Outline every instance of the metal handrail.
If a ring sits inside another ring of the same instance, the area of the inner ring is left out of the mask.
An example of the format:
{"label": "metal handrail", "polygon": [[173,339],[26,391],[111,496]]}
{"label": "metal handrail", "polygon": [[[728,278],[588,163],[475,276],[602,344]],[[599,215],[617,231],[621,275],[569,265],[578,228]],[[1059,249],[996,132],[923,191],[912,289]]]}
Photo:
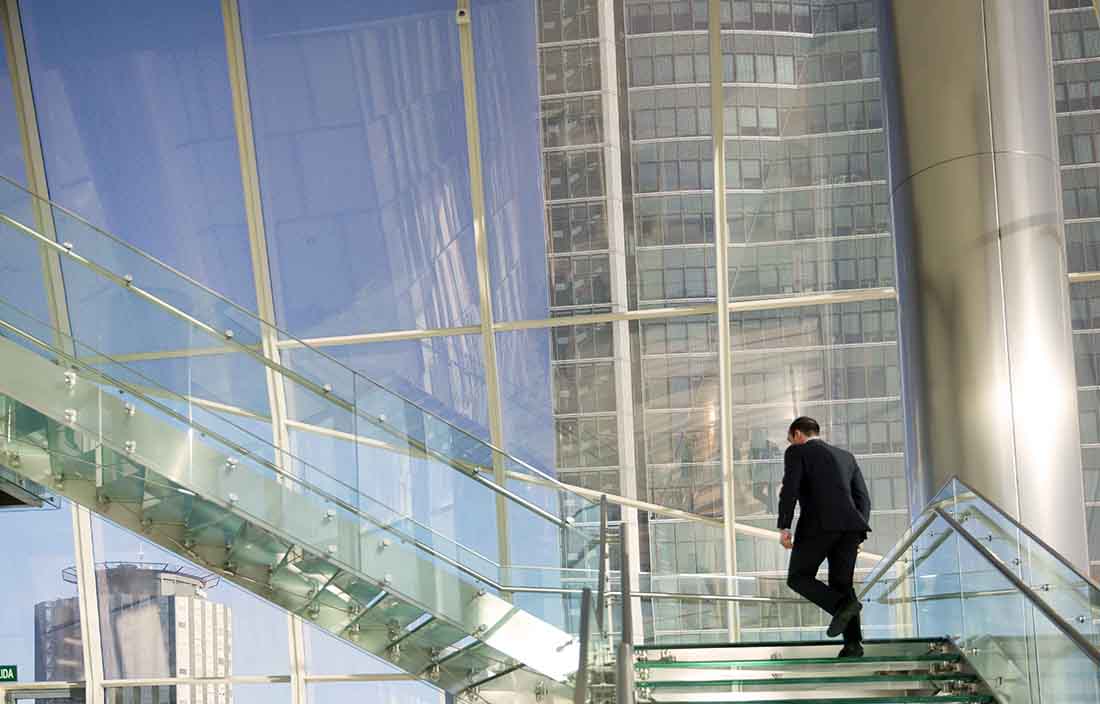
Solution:
{"label": "metal handrail", "polygon": [[[942,508],[943,501],[936,501],[925,509],[923,522],[919,526],[915,526],[908,537],[887,555],[883,567],[878,568],[859,593],[861,599],[913,543],[928,530],[936,518],[942,519],[954,533],[966,542],[1010,583],[1015,590],[1021,594],[1096,664],[1100,666],[1100,651],[1082,634],[1060,615],[1029,586],[957,520]],[[1044,543],[1037,541],[1049,551],[1064,561],[1063,557]],[[999,507],[978,493],[974,493],[999,511]],[[953,478],[952,480],[969,489],[965,483]]]}
{"label": "metal handrail", "polygon": [[[944,530],[942,534],[929,533],[936,538],[922,549],[922,554],[911,559],[905,558],[906,566],[899,573],[894,580],[878,598],[883,600],[892,593],[905,582],[907,578],[915,572],[929,557],[935,553],[951,534],[950,530]],[[922,526],[920,533],[924,534],[931,525],[931,521],[926,525]]]}
{"label": "metal handrail", "polygon": [[581,605],[579,643],[579,659],[578,668],[575,679],[574,694],[573,700],[575,704],[586,704],[588,691],[589,649],[589,641],[591,633],[591,621],[592,593],[589,588],[585,588],[582,594]]}
{"label": "metal handrail", "polygon": [[[631,593],[632,597],[651,599],[673,599],[683,601],[698,601],[711,602],[715,601],[745,603],[803,604],[807,601],[802,598],[741,595],[676,593],[664,592],[636,591]],[[618,596],[617,592],[611,592],[609,596]]]}
{"label": "metal handrail", "polygon": [[604,613],[606,605],[605,598],[607,587],[607,581],[609,577],[608,554],[608,502],[607,495],[602,495],[600,501],[600,517],[598,581],[596,601],[597,607],[596,619],[601,634],[606,635],[607,620]]}
{"label": "metal handrail", "polygon": [[[565,529],[571,527],[570,523],[541,508],[536,504],[485,478],[477,471],[465,471],[449,458],[410,438],[405,438],[411,444],[424,446],[417,448],[426,455],[437,459],[487,488],[560,528]],[[132,385],[119,381],[87,364],[73,355],[69,355],[11,323],[0,318],[0,327],[24,339],[45,351],[63,358],[70,364],[90,371],[114,386],[124,388],[127,392],[156,406],[162,411],[168,408],[151,398]],[[232,449],[243,456],[254,457],[255,453],[230,441],[224,440]],[[353,410],[351,404],[336,397],[326,396],[336,405],[342,407],[346,405],[349,411]],[[314,467],[319,473],[359,494],[358,490]],[[282,367],[269,360],[266,364],[279,374],[284,372]],[[302,383],[315,385],[318,395],[325,396],[324,390],[305,379]],[[185,422],[194,426],[194,422],[176,414],[172,414]],[[386,423],[375,423],[388,432],[392,432]],[[273,470],[287,477],[293,477],[272,465]],[[62,252],[72,252],[64,247],[53,243]],[[0,222],[8,220],[7,216],[0,213]],[[22,315],[27,315],[14,306],[10,306]],[[276,448],[279,453],[288,454],[285,450]],[[169,397],[177,395],[167,389]],[[269,464],[260,457],[256,460]],[[298,376],[286,369],[287,374]],[[204,323],[195,324],[208,328]],[[294,478],[297,482],[302,483],[300,479]],[[44,238],[44,242],[53,242]],[[110,357],[102,356],[110,361]],[[93,265],[97,269],[103,268]],[[129,369],[124,365],[117,365]]]}
{"label": "metal handrail", "polygon": [[629,523],[620,523],[620,566],[621,628],[622,632],[621,636],[622,642],[631,645],[633,644],[633,621],[631,571],[631,564],[629,550]]}
{"label": "metal handrail", "polygon": [[[1015,547],[1020,557],[1016,558],[1023,564],[1023,554],[1027,554],[1029,572],[1033,575],[1043,572],[1061,588],[1092,611],[1095,607],[1095,602],[1100,601],[1100,590],[1093,581],[1075,569],[1062,555],[1040,541],[1043,550],[1035,550],[1029,545],[1024,544],[1022,538],[1014,534],[1014,523],[1007,526],[999,524],[997,518],[1004,515],[994,504],[996,515],[991,515],[979,506],[971,504],[960,511],[956,511],[951,515],[957,515],[960,523],[965,523],[970,519],[975,519],[983,528],[994,532],[999,540],[1008,541],[1010,549]],[[1071,574],[1065,574],[1058,571],[1057,566],[1051,563],[1061,564]],[[991,533],[984,539],[991,542],[995,535]]]}
{"label": "metal handrail", "polygon": [[[605,598],[620,598],[625,605],[631,598],[650,599],[671,599],[685,601],[720,601],[754,603],[774,603],[781,604],[788,603],[805,604],[805,599],[793,597],[782,597],[668,592],[634,591],[629,589],[624,591],[609,590],[604,593]],[[524,594],[580,595],[587,587],[533,587],[496,585],[491,582],[486,582],[503,593]]]}
{"label": "metal handrail", "polygon": [[[251,311],[137,247],[89,221],[73,211],[0,174],[0,180],[73,219],[111,242],[232,308],[238,313],[275,332],[279,339],[290,340],[357,378],[361,378],[433,419],[470,438],[528,471],[528,476],[510,470],[509,479],[531,480],[593,503],[599,498],[593,491],[568,484],[436,415],[411,399],[390,388],[257,316]],[[144,289],[127,276],[119,274],[75,252],[71,247],[55,241],[5,213],[0,212],[0,221],[36,240],[39,245],[53,250],[58,256],[65,256],[136,295],[144,301],[160,308],[224,343],[231,350],[236,349],[249,355],[274,372],[284,376],[348,412],[361,415],[356,406],[265,355],[260,345],[244,343],[226,335]],[[517,495],[481,474],[492,475],[491,469],[445,457],[384,421],[368,417],[370,422],[409,443],[411,447],[444,463],[510,500],[517,501]],[[611,496],[611,502],[664,515],[723,526],[723,520],[619,496]],[[737,531],[764,537],[767,531],[745,524],[737,524]],[[876,559],[871,555],[861,555],[860,560]]]}
{"label": "metal handrail", "polygon": [[620,588],[622,593],[621,604],[621,637],[616,655],[616,696],[617,704],[632,704],[634,700],[633,606],[630,581],[631,575],[629,549],[629,523],[621,523],[620,528],[621,577]]}
{"label": "metal handrail", "polygon": [[905,540],[898,543],[890,552],[885,555],[869,577],[863,584],[858,596],[861,600],[865,595],[893,566],[904,552],[919,538],[934,520],[931,516],[926,516],[919,528],[914,524]]}
{"label": "metal handrail", "polygon": [[932,510],[942,519],[964,540],[988,562],[1041,612],[1086,655],[1097,665],[1100,665],[1100,651],[1076,629],[1063,618],[1030,587],[1025,583],[996,556],[954,518],[941,508],[937,507]]}
{"label": "metal handrail", "polygon": [[[1020,522],[983,494],[956,476],[952,476],[943,486],[938,494],[953,483],[957,483],[967,491],[990,506],[1003,518],[1054,557],[1078,578],[1100,594],[1100,585],[1090,577],[1084,574],[1065,557]],[[906,539],[884,556],[863,586],[859,594],[860,599],[879,581],[899,558],[926,529],[932,522],[934,514],[939,507],[956,500],[958,496],[954,495],[950,498],[937,500],[928,503],[921,513],[924,523],[918,530],[914,521],[914,528]]]}
{"label": "metal handrail", "polygon": [[1030,539],[1056,558],[1064,566],[1071,571],[1080,579],[1098,592],[1100,592],[1100,585],[1089,576],[1084,574],[1063,555],[1052,547],[1015,518],[1009,514],[994,502],[962,480],[955,477],[951,480],[956,482],[979,499],[993,508],[1001,516]]}

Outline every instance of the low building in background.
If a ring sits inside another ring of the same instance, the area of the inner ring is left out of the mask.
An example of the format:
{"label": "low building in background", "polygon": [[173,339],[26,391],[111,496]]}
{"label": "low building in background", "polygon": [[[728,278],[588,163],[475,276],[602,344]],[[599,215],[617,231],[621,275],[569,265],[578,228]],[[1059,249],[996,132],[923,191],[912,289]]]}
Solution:
{"label": "low building in background", "polygon": [[[207,591],[218,584],[217,576],[188,573],[184,568],[161,563],[109,563],[98,565],[96,571],[100,602],[100,619],[105,679],[227,678],[232,672],[232,616],[230,607],[209,600]],[[72,597],[39,603],[35,607],[35,674],[38,681],[82,681],[84,677],[78,598]],[[232,700],[231,684],[224,681],[205,684],[137,686],[107,690],[110,704],[229,704]],[[62,579],[75,584],[75,569],[64,570]]]}

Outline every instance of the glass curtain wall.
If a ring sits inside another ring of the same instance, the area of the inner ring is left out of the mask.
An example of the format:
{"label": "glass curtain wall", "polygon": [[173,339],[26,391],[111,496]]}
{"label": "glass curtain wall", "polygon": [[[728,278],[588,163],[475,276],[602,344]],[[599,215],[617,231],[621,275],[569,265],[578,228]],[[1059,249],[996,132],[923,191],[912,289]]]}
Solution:
{"label": "glass curtain wall", "polygon": [[1100,578],[1100,29],[1092,2],[1088,0],[1050,0],[1055,107],[1057,118],[1074,346],[1076,362],[1082,455],[1091,575]]}
{"label": "glass curtain wall", "polygon": [[[468,235],[470,218],[464,130],[452,118],[462,114],[452,8],[410,8],[410,18],[347,18],[330,6],[299,26],[269,5],[264,26],[247,8],[213,0],[173,7],[118,0],[73,5],[35,0],[2,6],[25,45],[25,72],[4,64],[0,84],[0,169],[12,181],[29,183],[23,154],[36,152],[49,197],[255,312],[258,294],[233,106],[226,15],[237,15],[245,26],[246,55],[261,54],[254,93],[257,143],[264,183],[271,184],[269,208],[273,278],[292,295],[277,297],[276,321],[303,334],[466,324],[464,301],[476,300]],[[70,504],[56,499],[42,509],[0,511],[4,534],[33,536],[15,547],[0,638],[21,682],[87,682],[100,666],[106,702],[273,702],[336,701],[355,696],[381,702],[442,702],[441,691],[323,633],[176,555],[102,519],[80,528]],[[436,412],[474,427],[485,427],[484,374],[479,348],[459,336],[380,343],[368,362],[343,345],[344,356],[403,392],[433,399]],[[233,399],[237,412],[251,413],[258,436],[273,436],[264,377],[240,371],[238,355],[189,356],[186,349],[201,341],[158,340],[137,369],[197,397]],[[77,268],[62,267],[68,300],[96,314],[70,318],[75,336],[115,355],[149,351],[147,335]],[[365,103],[329,102],[333,88],[356,100],[339,81],[328,89],[306,76],[317,97],[292,93],[301,84],[283,76],[285,94],[264,92],[265,68],[289,54],[308,66],[355,68],[354,53],[333,54],[348,46],[376,70],[380,53],[389,67]],[[4,299],[42,320],[50,320],[38,248],[5,247],[0,263]],[[391,296],[384,305],[370,301],[381,322],[334,324],[368,288]],[[98,256],[77,228],[57,219],[58,236],[96,260]],[[405,151],[381,160],[378,142],[356,153],[348,135],[369,136]],[[32,87],[33,101],[20,107],[14,97],[12,76]],[[19,222],[35,223],[24,200],[3,210]],[[456,135],[429,146],[424,136],[443,125]],[[323,259],[359,268],[314,275]],[[274,189],[278,178],[292,175],[301,192]],[[429,103],[448,120],[420,125]],[[424,91],[403,90],[414,85],[404,71],[418,71]],[[381,242],[393,240],[391,257],[374,257]],[[305,453],[322,444],[291,435]],[[26,139],[25,123],[35,124],[39,140]],[[89,581],[81,583],[79,564],[90,565]],[[373,121],[355,122],[347,115],[361,111]],[[73,700],[91,700],[92,692],[74,691]],[[205,678],[203,684],[170,684],[187,678]],[[436,318],[419,318],[429,307],[439,312]],[[282,163],[300,153],[309,162]],[[95,613],[84,613],[81,604],[96,604]]]}
{"label": "glass curtain wall", "polygon": [[[728,251],[726,281],[731,301],[729,349],[718,349],[716,320],[705,317],[642,322],[635,342],[643,416],[635,427],[646,467],[638,489],[648,500],[705,515],[722,516],[722,462],[717,435],[718,364],[730,366],[733,412],[724,429],[732,435],[733,519],[749,525],[774,529],[787,423],[798,414],[817,416],[827,438],[855,452],[867,474],[875,505],[871,551],[891,545],[908,520],[896,331],[893,249],[890,228],[874,7],[871,2],[733,0],[721,2],[722,77],[709,76],[706,3],[626,0],[621,8],[624,100],[623,143],[629,145],[630,170],[624,193],[632,212],[625,218],[628,283],[633,308],[660,307],[715,299],[713,202],[710,196],[712,134],[709,81],[722,81]],[[680,520],[648,520],[651,568],[655,573],[714,574],[724,571],[721,534]],[[724,610],[665,604],[655,619],[654,636],[670,639],[725,638]],[[776,577],[777,592],[786,559],[770,542],[738,536],[736,573]],[[780,623],[755,610],[742,611],[742,638],[776,638],[799,623]],[[803,306],[797,296],[826,293],[826,303]]]}

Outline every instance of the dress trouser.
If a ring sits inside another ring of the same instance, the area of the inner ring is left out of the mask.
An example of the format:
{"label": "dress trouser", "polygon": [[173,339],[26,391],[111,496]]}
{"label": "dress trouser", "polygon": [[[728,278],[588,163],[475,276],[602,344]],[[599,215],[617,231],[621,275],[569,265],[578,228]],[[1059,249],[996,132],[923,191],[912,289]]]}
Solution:
{"label": "dress trouser", "polygon": [[[824,532],[813,535],[797,537],[790,558],[787,583],[790,588],[833,616],[847,600],[856,598],[854,587],[854,572],[859,546],[866,535],[862,532]],[[844,642],[854,644],[862,642],[862,631],[858,614],[848,625],[844,632]],[[816,578],[820,565],[828,559],[828,585]]]}

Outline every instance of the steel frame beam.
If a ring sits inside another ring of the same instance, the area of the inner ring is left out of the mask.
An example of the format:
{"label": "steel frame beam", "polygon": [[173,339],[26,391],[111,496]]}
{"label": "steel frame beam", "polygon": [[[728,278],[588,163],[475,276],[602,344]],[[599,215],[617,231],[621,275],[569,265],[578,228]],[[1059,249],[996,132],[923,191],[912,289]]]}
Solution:
{"label": "steel frame beam", "polygon": [[288,634],[291,699],[296,704],[306,704],[308,700],[307,677],[307,658],[304,623],[301,618],[292,613],[287,612]]}
{"label": "steel frame beam", "polygon": [[[723,515],[724,519],[723,544],[726,569],[729,576],[737,573],[736,541],[736,500],[734,490],[732,428],[732,376],[730,346],[729,249],[729,234],[727,216],[724,119],[724,97],[720,0],[708,0],[708,47],[709,59],[713,178],[713,220],[715,229],[717,316],[719,375],[719,428]],[[730,641],[740,640],[739,610],[736,602],[730,602],[727,609]]]}
{"label": "steel frame beam", "polygon": [[[473,218],[478,289],[479,315],[487,398],[490,441],[496,447],[504,447],[504,431],[496,347],[484,189],[476,80],[476,63],[474,49],[471,0],[456,0],[456,21],[459,33],[471,203]],[[500,565],[507,566],[510,562],[510,546],[508,524],[508,506],[503,496],[496,497],[498,554]],[[498,452],[494,453],[494,480],[502,487],[507,486],[506,469]]]}
{"label": "steel frame beam", "polygon": [[[623,179],[621,164],[623,158],[620,119],[619,73],[618,68],[619,46],[615,7],[618,0],[598,0],[598,40],[602,85],[601,96],[606,207],[611,281],[611,306],[614,313],[626,314],[629,310],[629,297]],[[616,419],[619,465],[619,484],[622,497],[629,502],[636,502],[638,489],[637,462],[635,439],[634,387],[629,318],[612,320],[613,365],[616,393]],[[640,587],[640,535],[637,506],[630,503],[615,502],[620,506],[621,524],[628,527],[619,534],[625,540],[630,562],[636,568],[627,576],[634,592]],[[644,621],[639,600],[632,603],[635,641],[644,640]]]}
{"label": "steel frame beam", "polygon": [[[277,364],[281,364],[279,338],[275,327],[276,317],[256,152],[239,4],[236,0],[222,0],[221,5],[229,78],[233,108],[235,133],[237,143],[252,269],[258,315],[264,323],[260,328],[263,356]],[[283,452],[290,451],[286,390],[282,377],[269,366],[265,370],[273,440],[277,452],[275,463],[283,470]],[[291,697],[292,704],[307,704],[307,691],[304,676],[306,665],[303,623],[299,617],[287,612]]]}
{"label": "steel frame beam", "polygon": [[[221,4],[234,115],[234,120],[243,191],[258,315],[265,324],[261,325],[262,354],[276,364],[281,364],[275,323],[275,311],[261,197],[242,33],[237,0],[222,0]],[[268,366],[266,373],[274,442],[278,449],[283,450],[289,448],[289,438],[286,427],[286,406],[285,389],[281,378]]]}
{"label": "steel frame beam", "polygon": [[[19,7],[18,0],[1,0],[5,48],[19,127],[28,187],[35,193],[48,196],[49,191]],[[91,513],[79,505],[71,504],[71,512],[85,676],[90,692],[86,694],[89,704],[104,704],[104,693],[101,684],[104,678],[98,586],[95,570]],[[71,325],[60,258],[54,249],[43,243],[40,247],[44,283],[51,322],[57,347],[71,352]],[[57,243],[52,207],[47,199],[31,198],[31,204],[35,224],[45,238]]]}

